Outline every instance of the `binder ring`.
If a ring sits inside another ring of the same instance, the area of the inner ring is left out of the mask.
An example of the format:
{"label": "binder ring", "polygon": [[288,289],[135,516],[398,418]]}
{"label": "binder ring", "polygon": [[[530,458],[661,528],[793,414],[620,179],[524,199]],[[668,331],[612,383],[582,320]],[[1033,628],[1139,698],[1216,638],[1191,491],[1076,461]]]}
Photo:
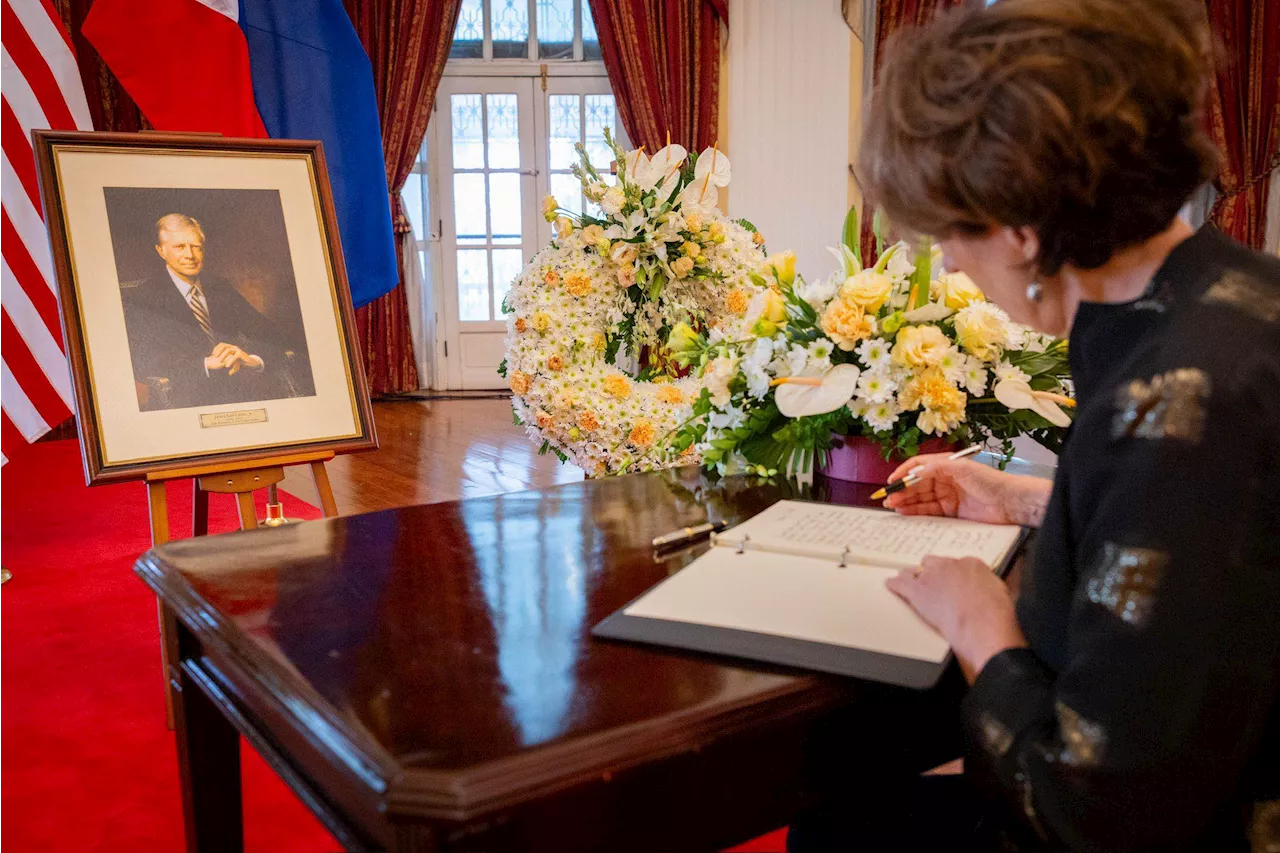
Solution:
{"label": "binder ring", "polygon": [[840,568],[847,568],[847,561],[851,550],[850,546],[846,544],[843,548],[839,565]]}
{"label": "binder ring", "polygon": [[750,537],[745,533],[740,541],[739,541],[736,553],[739,554],[743,554],[745,551],[747,543]]}

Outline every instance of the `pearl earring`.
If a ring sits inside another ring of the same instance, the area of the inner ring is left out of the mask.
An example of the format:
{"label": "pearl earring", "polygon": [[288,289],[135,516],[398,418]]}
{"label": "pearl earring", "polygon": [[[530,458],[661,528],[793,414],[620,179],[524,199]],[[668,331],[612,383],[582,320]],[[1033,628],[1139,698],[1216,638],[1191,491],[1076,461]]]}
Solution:
{"label": "pearl earring", "polygon": [[1026,299],[1032,303],[1039,303],[1043,296],[1043,287],[1039,281],[1033,281],[1026,287]]}

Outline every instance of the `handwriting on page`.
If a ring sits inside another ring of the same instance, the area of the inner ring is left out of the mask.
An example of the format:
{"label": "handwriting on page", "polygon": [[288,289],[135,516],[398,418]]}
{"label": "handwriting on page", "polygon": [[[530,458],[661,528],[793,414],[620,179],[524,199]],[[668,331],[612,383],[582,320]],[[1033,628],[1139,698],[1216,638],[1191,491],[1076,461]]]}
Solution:
{"label": "handwriting on page", "polygon": [[771,538],[798,545],[828,547],[839,553],[846,545],[865,556],[882,556],[893,564],[914,563],[928,555],[973,556],[990,561],[1002,555],[1009,542],[1010,531],[996,527],[959,525],[951,521],[921,517],[904,517],[877,511],[851,512],[846,508],[813,504],[789,506],[779,512],[767,534]]}

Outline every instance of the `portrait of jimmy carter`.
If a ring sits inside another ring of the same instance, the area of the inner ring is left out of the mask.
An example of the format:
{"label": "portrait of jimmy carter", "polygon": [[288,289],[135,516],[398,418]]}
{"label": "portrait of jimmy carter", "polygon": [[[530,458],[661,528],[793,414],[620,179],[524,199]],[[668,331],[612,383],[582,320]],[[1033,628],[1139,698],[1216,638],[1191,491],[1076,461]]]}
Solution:
{"label": "portrait of jimmy carter", "polygon": [[140,280],[121,283],[121,293],[140,410],[172,409],[275,399],[296,395],[288,370],[295,353],[285,348],[279,328],[251,305],[228,281],[204,274],[206,237],[199,221],[184,213],[168,213],[155,222],[155,251],[164,264],[163,271]]}

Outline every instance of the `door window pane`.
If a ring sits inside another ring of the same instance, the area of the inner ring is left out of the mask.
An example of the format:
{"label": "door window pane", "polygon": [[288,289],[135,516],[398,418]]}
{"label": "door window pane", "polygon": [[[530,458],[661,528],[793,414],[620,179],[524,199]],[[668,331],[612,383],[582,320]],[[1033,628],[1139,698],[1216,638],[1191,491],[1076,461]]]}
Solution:
{"label": "door window pane", "polygon": [[484,240],[487,235],[485,201],[485,175],[481,173],[455,173],[453,177],[454,182],[455,230],[460,242],[467,239],[475,239]]}
{"label": "door window pane", "polygon": [[527,0],[491,0],[493,54],[493,58],[528,58],[529,21]]}
{"label": "door window pane", "polygon": [[424,238],[424,230],[423,225],[425,221],[426,209],[424,202],[424,185],[423,176],[420,172],[414,171],[410,175],[401,192],[402,203],[406,216],[410,223],[416,240],[420,243]]}
{"label": "door window pane", "polygon": [[522,211],[520,185],[521,176],[515,172],[490,173],[490,213],[494,240],[501,238],[520,238],[522,233],[521,220]]}
{"label": "door window pane", "polygon": [[484,26],[482,0],[463,0],[450,51],[450,58],[483,58]]}
{"label": "door window pane", "polygon": [[481,112],[481,94],[453,94],[451,98],[451,114],[453,165],[455,169],[484,168],[483,131]]}
{"label": "door window pane", "polygon": [[456,251],[457,259],[457,268],[459,307],[459,319],[463,321],[485,321],[490,319],[489,306],[489,278],[487,249],[460,249]]}
{"label": "door window pane", "polygon": [[570,169],[577,159],[574,147],[581,140],[580,129],[580,95],[549,95],[549,125],[550,129],[549,150],[549,158],[550,168],[554,170]]}
{"label": "door window pane", "polygon": [[501,319],[502,313],[502,302],[510,288],[512,282],[520,273],[523,266],[523,251],[519,249],[495,249],[492,253],[494,292],[493,293],[493,316],[497,319]]}
{"label": "door window pane", "polygon": [[574,175],[566,173],[552,173],[550,184],[551,193],[556,199],[560,206],[579,215],[583,212],[583,198],[581,192],[581,185],[579,181]]}
{"label": "door window pane", "polygon": [[616,139],[618,125],[615,99],[613,95],[586,95],[584,99],[585,121],[586,126],[585,141],[587,152],[598,169],[603,170],[607,168],[614,158],[604,139],[604,128],[608,127]]}
{"label": "door window pane", "polygon": [[537,0],[537,31],[539,42],[539,57],[545,59],[572,59],[575,27],[574,18],[574,0]]}
{"label": "door window pane", "polygon": [[517,95],[513,93],[485,95],[488,139],[488,168],[493,169],[518,169],[520,165],[519,122]]}
{"label": "door window pane", "polygon": [[581,5],[582,25],[583,55],[584,60],[593,61],[598,61],[602,59],[601,50],[589,3],[584,0]]}

